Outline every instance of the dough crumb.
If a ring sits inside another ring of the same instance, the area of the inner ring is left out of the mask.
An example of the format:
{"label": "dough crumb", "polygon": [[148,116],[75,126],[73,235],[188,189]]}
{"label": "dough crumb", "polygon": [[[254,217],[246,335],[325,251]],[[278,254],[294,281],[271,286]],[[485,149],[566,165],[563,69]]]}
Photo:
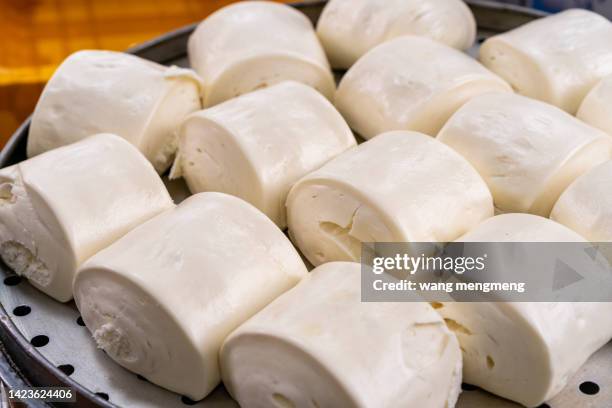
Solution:
{"label": "dough crumb", "polygon": [[51,272],[44,263],[37,258],[29,249],[20,243],[15,241],[5,241],[0,246],[0,256],[6,265],[10,268],[17,274],[23,276],[34,283],[42,287],[48,286],[51,281]]}
{"label": "dough crumb", "polygon": [[105,323],[92,333],[98,347],[99,348],[105,351],[115,359],[122,361],[131,361],[131,347],[129,342],[122,330],[118,328],[112,323]]}

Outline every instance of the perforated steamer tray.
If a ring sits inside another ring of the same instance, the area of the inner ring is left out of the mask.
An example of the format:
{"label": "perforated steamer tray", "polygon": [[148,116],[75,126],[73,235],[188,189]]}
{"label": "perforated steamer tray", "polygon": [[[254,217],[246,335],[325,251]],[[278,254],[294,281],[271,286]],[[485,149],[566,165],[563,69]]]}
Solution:
{"label": "perforated steamer tray", "polygon": [[[182,396],[163,390],[117,365],[95,346],[73,303],[61,304],[44,295],[14,275],[4,265],[0,264],[0,375],[3,382],[9,387],[62,385],[73,387],[77,394],[77,403],[68,406],[89,407],[183,407],[191,405],[214,408],[237,407],[221,385],[205,400],[196,403]],[[575,376],[561,394],[541,407],[564,408],[612,408],[612,344],[609,344],[594,355]],[[529,9],[499,5],[483,1],[468,1],[477,19],[479,28],[479,43],[489,35],[510,29],[544,15]],[[130,50],[133,54],[165,64],[187,65],[186,52],[187,38],[194,28],[192,24]],[[458,408],[519,408],[517,404],[496,397],[465,384],[458,404]],[[0,155],[0,168],[24,160],[29,120],[27,120],[13,136]],[[324,1],[295,4],[315,22],[321,12]],[[190,194],[182,182],[167,182],[171,194],[179,201]],[[49,407],[42,402],[29,402],[31,407]],[[0,406],[3,407],[3,387],[0,386]],[[469,52],[475,55],[478,44]]]}

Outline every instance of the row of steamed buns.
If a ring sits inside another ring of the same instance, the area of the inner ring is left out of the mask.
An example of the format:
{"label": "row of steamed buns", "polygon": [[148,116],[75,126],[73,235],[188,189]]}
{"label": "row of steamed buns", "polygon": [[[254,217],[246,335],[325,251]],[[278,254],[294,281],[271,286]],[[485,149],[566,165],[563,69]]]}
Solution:
{"label": "row of steamed buns", "polygon": [[[222,380],[232,396],[244,407],[293,406],[297,407],[454,406],[464,381],[528,406],[536,406],[558,394],[587,358],[612,338],[612,305],[608,303],[491,303],[361,302],[361,265],[356,262],[327,262],[310,272],[288,238],[267,216],[250,204],[234,196],[213,192],[197,193],[176,206],[152,166],[132,145],[116,135],[100,134],[51,151],[0,171],[0,253],[6,263],[42,291],[64,302],[74,296],[78,308],[97,345],[122,366],[163,387],[196,400],[207,396]],[[366,147],[380,159],[392,150],[391,167],[431,170],[444,165],[451,180],[434,173],[426,187],[433,192],[467,180],[478,181],[474,197],[483,196],[479,206],[493,207],[483,181],[456,152],[426,135],[408,132],[385,133],[334,160],[345,158],[346,169],[357,171]],[[479,242],[585,242],[584,238],[561,224],[540,216],[516,213],[493,216],[492,210],[457,240]],[[387,198],[386,205],[397,205],[381,229],[420,214],[419,197]],[[322,233],[310,235],[310,245],[323,241],[332,248],[346,248],[346,236]],[[324,212],[354,203],[340,191]],[[437,198],[450,208],[456,199],[464,205],[471,197],[456,194]],[[415,228],[435,225],[437,217],[413,219]],[[330,261],[343,259],[344,252],[332,253]],[[374,210],[365,204],[362,221]],[[388,174],[379,184],[393,184]]]}
{"label": "row of steamed buns", "polygon": [[[485,41],[480,60],[494,70],[503,80],[473,59],[449,46],[465,48],[475,40],[474,18],[463,2],[456,0],[435,2],[401,1],[394,2],[334,0],[327,5],[317,27],[319,37],[335,67],[350,67],[334,96],[333,76],[312,25],[303,14],[287,6],[265,2],[242,2],[217,11],[198,26],[189,41],[189,57],[195,71],[173,67],[169,68],[129,55],[104,51],[83,51],[72,55],[61,65],[45,89],[33,115],[27,147],[29,157],[103,131],[120,135],[139,148],[161,174],[174,162],[172,177],[183,176],[192,192],[219,191],[237,195],[261,209],[283,229],[287,224],[284,205],[289,188],[299,179],[357,143],[348,127],[366,139],[391,130],[413,130],[433,136],[461,153],[484,178],[501,212],[529,212],[547,217],[560,194],[578,175],[609,158],[604,146],[609,140],[603,132],[612,133],[612,117],[607,110],[612,101],[612,68],[612,23],[589,11],[573,10],[542,19]],[[312,86],[334,101],[335,108],[309,89],[296,83],[261,90],[288,79]],[[513,94],[512,88],[532,99]],[[563,112],[577,113],[580,121]],[[410,32],[424,36],[399,36]],[[243,98],[231,98],[255,90]],[[606,235],[586,238],[604,240]],[[320,85],[326,77],[330,86]],[[206,108],[201,110],[201,94]]]}
{"label": "row of steamed buns", "polygon": [[[333,261],[359,261],[360,242],[477,240],[584,241],[583,237],[546,218],[523,214],[494,215],[494,205],[500,212],[550,215],[591,241],[612,240],[611,137],[556,107],[512,93],[509,85],[470,57],[428,39],[408,35],[376,45],[407,30],[464,49],[474,41],[474,19],[461,1],[425,2],[331,1],[320,19],[318,34],[334,66],[352,66],[335,93],[335,107],[321,95],[334,95],[333,78],[312,26],[304,16],[289,7],[263,2],[245,2],[222,9],[204,21],[190,38],[189,55],[195,71],[164,67],[124,54],[96,51],[79,52],[68,58],[49,82],[33,116],[28,145],[29,160],[0,171],[0,253],[10,267],[57,300],[68,301],[74,295],[84,319],[97,342],[115,361],[164,387],[199,400],[221,379],[242,406],[271,406],[289,402],[295,406],[453,406],[460,391],[462,364],[464,380],[531,407],[554,396],[587,358],[612,337],[609,304],[449,304],[430,306],[425,303],[361,304],[359,293],[359,263],[328,263],[306,276],[306,267],[279,228],[288,225],[293,241],[314,266]],[[588,12],[571,11],[530,24],[485,42],[482,62],[504,60],[503,69],[489,64],[519,92],[564,108],[583,99],[580,117],[605,130],[612,90],[606,92],[606,78],[612,68],[601,55],[612,56],[611,27],[609,21]],[[160,173],[169,167],[178,148],[172,175],[183,176],[192,192],[221,191],[247,201],[216,193],[198,194],[175,207],[160,179],[141,154],[122,138],[138,148]],[[357,146],[349,126],[370,141]],[[539,49],[534,29],[551,42]],[[101,131],[122,136],[99,135],[59,148]],[[417,23],[406,25],[411,6]]]}

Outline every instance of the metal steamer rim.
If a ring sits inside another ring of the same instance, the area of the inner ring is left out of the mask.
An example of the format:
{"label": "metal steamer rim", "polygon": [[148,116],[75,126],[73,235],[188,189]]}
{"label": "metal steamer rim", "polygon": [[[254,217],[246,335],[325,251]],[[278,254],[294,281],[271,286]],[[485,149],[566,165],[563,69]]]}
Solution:
{"label": "metal steamer rim", "polygon": [[[221,385],[204,400],[196,402],[151,384],[145,379],[120,367],[96,347],[83,323],[73,302],[66,304],[58,303],[35,289],[0,262],[0,378],[7,388],[20,388],[32,386],[58,386],[71,387],[77,395],[77,402],[48,404],[30,400],[27,405],[36,408],[55,406],[100,407],[177,407],[194,406],[214,408],[238,407]],[[599,408],[612,407],[612,342],[600,350],[580,369],[561,394],[540,408],[573,408],[578,407]],[[500,33],[547,14],[530,9],[480,0],[467,0],[478,22],[478,43],[468,52],[474,55],[480,42],[492,34]],[[186,55],[186,42],[197,24],[192,24],[168,33],[130,49],[130,53],[164,64],[188,65]],[[457,408],[518,408],[517,404],[494,396],[465,383]],[[25,151],[30,119],[28,118],[13,135],[0,154],[0,169],[26,159]],[[315,23],[325,3],[325,0],[316,0],[292,4]],[[173,197],[178,200],[190,195],[183,182],[165,181]],[[0,407],[3,396],[0,386]]]}

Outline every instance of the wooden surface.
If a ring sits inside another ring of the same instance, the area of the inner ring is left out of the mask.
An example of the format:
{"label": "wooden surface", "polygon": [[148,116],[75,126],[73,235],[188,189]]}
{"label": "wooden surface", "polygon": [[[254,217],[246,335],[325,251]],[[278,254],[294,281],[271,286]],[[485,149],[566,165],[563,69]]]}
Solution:
{"label": "wooden surface", "polygon": [[0,148],[4,145],[14,130],[33,110],[44,85],[59,63],[69,54],[80,49],[99,49],[122,50],[165,32],[200,20],[215,10],[236,0],[0,0],[0,99]]}

